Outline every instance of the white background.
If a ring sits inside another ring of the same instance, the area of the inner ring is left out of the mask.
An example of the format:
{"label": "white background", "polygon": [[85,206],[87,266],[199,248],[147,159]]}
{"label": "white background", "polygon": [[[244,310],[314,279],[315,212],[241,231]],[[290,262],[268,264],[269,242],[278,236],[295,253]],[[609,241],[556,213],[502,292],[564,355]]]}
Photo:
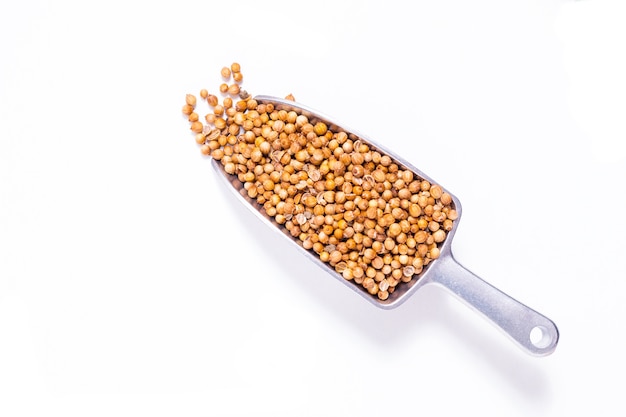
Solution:
{"label": "white background", "polygon": [[[626,129],[625,4],[620,0],[329,1],[223,1],[169,2],[4,1],[0,8],[0,416],[253,416],[504,415],[508,416],[623,415],[626,334],[624,330]],[[440,289],[425,287],[395,311],[378,310],[312,265],[255,218],[223,188],[198,149],[180,111],[186,93],[217,89],[221,66],[241,62],[245,88],[253,94],[294,95],[297,100],[332,115],[398,153],[456,194],[465,209],[453,246],[457,260],[490,283],[556,321],[562,335],[554,355],[542,358],[529,356],[477,314]]]}

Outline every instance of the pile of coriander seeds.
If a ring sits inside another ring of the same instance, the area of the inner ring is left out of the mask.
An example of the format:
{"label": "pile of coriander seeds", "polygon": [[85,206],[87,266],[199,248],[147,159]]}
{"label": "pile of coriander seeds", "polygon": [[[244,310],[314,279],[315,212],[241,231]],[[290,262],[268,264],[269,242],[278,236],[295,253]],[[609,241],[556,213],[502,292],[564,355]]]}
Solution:
{"label": "pile of coriander seeds", "polygon": [[[197,98],[188,93],[182,111],[187,117],[202,154],[221,162],[225,172],[239,183],[241,192],[258,206],[278,227],[282,227],[305,249],[313,252],[340,275],[382,300],[386,300],[398,286],[416,279],[426,266],[440,255],[440,248],[458,215],[451,196],[438,185],[430,183],[360,139],[320,122],[309,121],[308,117],[293,110],[276,109],[272,104],[259,103],[241,87],[243,77],[238,62],[221,69],[223,81],[219,88],[220,98],[204,89],[200,91],[199,97],[206,102],[210,110],[202,122],[196,111]],[[290,94],[286,99],[294,101]]]}

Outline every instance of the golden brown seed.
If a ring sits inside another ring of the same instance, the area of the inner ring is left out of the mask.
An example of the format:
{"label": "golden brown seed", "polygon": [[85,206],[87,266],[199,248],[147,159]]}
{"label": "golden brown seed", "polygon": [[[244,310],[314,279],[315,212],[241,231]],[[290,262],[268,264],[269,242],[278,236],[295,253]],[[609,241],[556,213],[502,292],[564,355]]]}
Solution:
{"label": "golden brown seed", "polygon": [[182,108],[182,113],[188,116],[189,115],[194,111],[194,106],[188,105],[190,104],[185,104]]}
{"label": "golden brown seed", "polygon": [[[223,149],[219,148],[218,149],[214,149],[211,153],[211,157],[216,160],[220,160],[224,157],[224,153]],[[210,150],[210,145],[209,148]]]}
{"label": "golden brown seed", "polygon": [[371,263],[372,267],[376,268],[374,269],[379,269],[383,268],[384,264],[384,262],[383,258],[379,257],[374,258]]}
{"label": "golden brown seed", "polygon": [[195,133],[200,133],[202,132],[204,127],[202,123],[198,121],[196,121],[192,123],[190,129]]}
{"label": "golden brown seed", "polygon": [[368,292],[373,295],[377,294],[378,292],[378,285],[377,283],[373,283],[368,289],[367,287]]}
{"label": "golden brown seed", "polygon": [[206,156],[210,155],[212,152],[209,146],[207,145],[202,145],[200,148],[201,153]]}
{"label": "golden brown seed", "polygon": [[409,207],[409,215],[412,217],[417,218],[421,215],[422,211],[419,205],[417,204],[411,204]]}
{"label": "golden brown seed", "polygon": [[344,279],[348,280],[352,280],[354,277],[354,275],[352,269],[348,268],[347,268],[343,271],[342,275]]}
{"label": "golden brown seed", "polygon": [[[239,112],[243,112],[246,110],[248,105],[247,101],[241,100],[240,100],[235,103],[235,109]],[[242,114],[243,116],[243,113]]]}
{"label": "golden brown seed", "polygon": [[193,107],[196,105],[196,98],[195,96],[191,94],[187,94],[186,97],[186,104]]}
{"label": "golden brown seed", "polygon": [[388,235],[393,238],[397,237],[401,232],[402,234],[401,226],[397,223],[392,223],[388,228]]}
{"label": "golden brown seed", "polygon": [[452,198],[450,194],[446,192],[445,192],[441,195],[440,200],[443,205],[447,205],[451,204],[452,200]]}
{"label": "golden brown seed", "polygon": [[227,123],[224,119],[220,117],[216,117],[214,121],[214,125],[217,129],[221,130],[225,128]]}
{"label": "golden brown seed", "polygon": [[443,242],[445,239],[446,238],[446,234],[444,230],[440,229],[436,231],[435,231],[432,236],[433,236],[434,242],[439,243]]}
{"label": "golden brown seed", "polygon": [[326,124],[322,122],[318,122],[314,127],[314,131],[318,136],[322,136],[323,135],[327,132],[327,128]]}
{"label": "golden brown seed", "polygon": [[443,193],[441,186],[435,184],[430,187],[430,194],[433,198],[438,199],[442,197]]}
{"label": "golden brown seed", "polygon": [[239,63],[235,62],[233,62],[230,67],[230,70],[234,73],[240,72],[241,71],[241,67]]}
{"label": "golden brown seed", "polygon": [[414,266],[412,265],[407,265],[409,266],[405,266],[402,271],[403,276],[408,277],[412,277],[415,273],[416,270]]}
{"label": "golden brown seed", "polygon": [[365,275],[365,272],[362,267],[358,266],[357,266],[353,268],[353,275],[355,279],[355,282],[360,281],[357,283],[362,283],[363,279]]}
{"label": "golden brown seed", "polygon": [[401,188],[398,192],[398,197],[402,200],[408,200],[410,199],[412,194],[408,189],[409,188]]}
{"label": "golden brown seed", "polygon": [[338,273],[342,274],[344,270],[348,267],[346,262],[342,261],[340,262],[339,262],[335,265],[335,269]]}
{"label": "golden brown seed", "polygon": [[412,264],[415,269],[416,269],[416,273],[419,273],[423,267],[424,266],[424,262],[423,258],[419,257],[415,257],[412,263]]}
{"label": "golden brown seed", "polygon": [[362,284],[364,288],[368,290],[373,287],[376,283],[377,282],[373,279],[375,275],[375,271],[373,276],[369,276],[368,274],[368,277],[364,279]]}
{"label": "golden brown seed", "polygon": [[233,96],[237,96],[239,94],[240,90],[240,88],[238,84],[231,84],[228,88],[228,93]]}
{"label": "golden brown seed", "polygon": [[[243,76],[241,72],[234,72],[232,75],[234,81],[239,83],[242,82],[243,78]],[[244,98],[243,96],[242,98]]]}
{"label": "golden brown seed", "polygon": [[434,232],[440,229],[440,225],[438,222],[434,221],[430,221],[428,224],[428,229],[433,232]]}
{"label": "golden brown seed", "polygon": [[342,256],[343,256],[341,252],[337,250],[335,250],[330,253],[329,258],[330,262],[334,264],[339,262],[342,260]]}
{"label": "golden brown seed", "polygon": [[209,94],[207,97],[207,101],[210,106],[214,106],[218,105],[219,102],[218,97],[212,94]]}
{"label": "golden brown seed", "polygon": [[196,133],[195,140],[197,144],[201,145],[207,142],[207,138],[204,133],[204,128],[202,133]]}
{"label": "golden brown seed", "polygon": [[382,183],[386,180],[386,176],[385,172],[379,169],[376,170],[371,173],[373,174],[371,174],[375,182],[380,183]]}
{"label": "golden brown seed", "polygon": [[375,250],[371,248],[366,248],[363,254],[364,259],[371,261],[377,257],[377,254]]}
{"label": "golden brown seed", "polygon": [[443,223],[446,218],[446,214],[440,211],[436,210],[432,213],[432,215],[431,216],[434,221],[441,223]]}
{"label": "golden brown seed", "polygon": [[229,162],[224,165],[224,170],[229,174],[234,174],[236,169],[235,163]]}

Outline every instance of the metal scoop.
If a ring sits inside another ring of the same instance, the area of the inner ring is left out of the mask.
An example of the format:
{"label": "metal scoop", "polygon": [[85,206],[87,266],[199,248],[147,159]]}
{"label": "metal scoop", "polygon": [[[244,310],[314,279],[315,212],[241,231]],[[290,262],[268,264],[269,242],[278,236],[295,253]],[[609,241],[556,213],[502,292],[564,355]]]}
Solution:
{"label": "metal scoop", "polygon": [[[551,320],[521,303],[494,287],[471,272],[456,261],[451,250],[451,243],[461,216],[461,203],[451,192],[453,203],[458,215],[444,242],[440,245],[440,256],[425,267],[419,276],[408,283],[400,283],[387,300],[381,300],[354,283],[346,280],[330,266],[319,259],[316,254],[303,248],[297,239],[293,238],[284,227],[280,226],[270,217],[266,215],[258,203],[241,192],[243,187],[239,180],[225,172],[220,162],[212,160],[212,165],[235,193],[254,214],[276,231],[297,245],[302,254],[335,278],[378,307],[385,309],[391,309],[397,307],[424,285],[437,284],[447,289],[498,327],[524,350],[535,356],[543,356],[551,354],[557,346],[559,335],[557,327]],[[295,111],[308,117],[310,123],[323,122],[334,132],[344,131],[354,140],[359,139],[380,152],[386,154],[418,176],[433,183],[437,183],[406,161],[364,135],[346,127],[330,117],[303,105],[295,102],[269,96],[255,96],[258,103],[272,103],[277,110]]]}

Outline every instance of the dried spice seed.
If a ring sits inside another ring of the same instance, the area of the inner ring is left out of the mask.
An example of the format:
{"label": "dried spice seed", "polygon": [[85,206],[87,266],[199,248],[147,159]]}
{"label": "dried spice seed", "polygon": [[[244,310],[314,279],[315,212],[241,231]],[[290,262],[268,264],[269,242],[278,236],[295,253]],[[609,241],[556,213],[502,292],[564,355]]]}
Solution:
{"label": "dried spice seed", "polygon": [[195,107],[196,103],[196,98],[195,96],[191,94],[187,94],[186,97],[186,104],[190,106]]}
{"label": "dried spice seed", "polygon": [[240,88],[238,84],[231,84],[228,88],[228,93],[233,96],[237,96],[240,92]]}

